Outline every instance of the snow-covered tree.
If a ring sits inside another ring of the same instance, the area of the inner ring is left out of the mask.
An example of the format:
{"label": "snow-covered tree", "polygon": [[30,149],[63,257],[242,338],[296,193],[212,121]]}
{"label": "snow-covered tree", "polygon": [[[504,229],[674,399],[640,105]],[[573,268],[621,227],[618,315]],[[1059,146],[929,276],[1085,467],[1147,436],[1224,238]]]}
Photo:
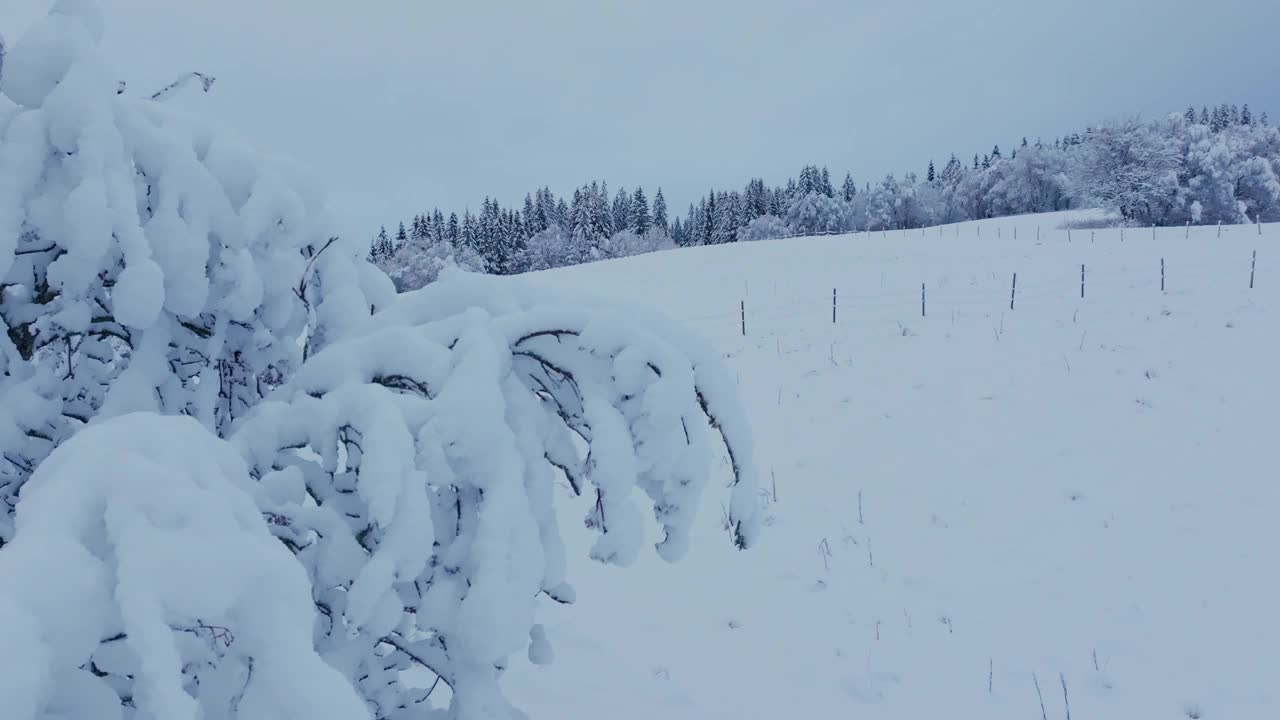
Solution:
{"label": "snow-covered tree", "polygon": [[393,282],[398,293],[420,288],[436,280],[442,270],[447,267],[457,267],[474,272],[485,272],[485,260],[472,249],[465,246],[456,246],[446,240],[439,242],[429,238],[418,241],[412,239],[396,248],[388,255],[374,258],[374,264],[385,272]]}
{"label": "snow-covered tree", "polygon": [[790,235],[792,231],[782,219],[772,215],[763,215],[752,220],[739,232],[739,241],[752,241],[765,240],[785,237]]}
{"label": "snow-covered tree", "polygon": [[629,214],[630,225],[618,226],[617,230],[630,229],[637,237],[642,237],[649,233],[653,223],[645,193],[641,187],[637,187],[632,199]]}
{"label": "snow-covered tree", "polygon": [[659,187],[653,201],[653,226],[664,233],[670,234],[670,226],[666,201],[661,188]]}
{"label": "snow-covered tree", "polygon": [[387,279],[363,261],[362,242],[334,238],[326,206],[303,173],[264,164],[252,152],[159,103],[116,94],[117,81],[98,49],[104,23],[93,2],[57,2],[48,18],[8,51],[0,109],[0,327],[0,543],[10,536],[8,512],[20,486],[51,449],[96,416],[146,410],[193,416],[211,430],[223,431],[303,359],[394,294]]}
{"label": "snow-covered tree", "polygon": [[[451,271],[424,289],[396,296],[390,280],[362,258],[368,248],[334,237],[324,202],[302,174],[274,167],[189,118],[150,101],[117,96],[111,71],[98,49],[103,24],[93,0],[58,0],[48,20],[10,51],[6,60],[0,122],[0,493],[0,681],[5,716],[26,720],[359,720],[505,720],[522,717],[503,697],[498,682],[510,653],[525,648],[536,663],[550,660],[549,638],[535,620],[540,598],[572,602],[551,494],[561,481],[592,498],[582,509],[598,537],[592,558],[627,565],[644,545],[642,498],[664,534],[656,552],[669,561],[687,549],[693,513],[723,451],[728,459],[726,531],[740,549],[752,544],[760,530],[750,434],[731,379],[715,353],[649,313],[553,295],[522,282]],[[489,204],[480,222],[466,212],[462,232],[468,245],[520,224]],[[448,711],[434,712],[432,690],[404,680],[409,669],[429,670],[451,689]],[[593,215],[602,207],[603,186],[584,199]],[[24,484],[15,525],[8,510]]]}
{"label": "snow-covered tree", "polygon": [[590,556],[619,566],[633,562],[643,541],[636,490],[642,491],[665,535],[657,550],[667,561],[679,558],[687,548],[691,518],[709,474],[714,436],[724,439],[733,465],[727,529],[739,548],[752,544],[758,527],[749,435],[728,376],[714,353],[636,310],[584,310],[586,302],[484,277],[453,273],[374,316],[365,330],[320,352],[242,425],[234,439],[263,485],[273,488],[272,527],[310,572],[316,604],[324,618],[318,642],[321,654],[351,679],[381,718],[428,705],[428,691],[402,685],[399,671],[417,666],[452,688],[451,718],[514,718],[498,687],[509,654],[526,648],[536,663],[548,656],[547,636],[534,620],[539,596],[572,603],[552,498],[558,476],[565,476],[574,494],[589,493],[586,521],[599,534]]}
{"label": "snow-covered tree", "polygon": [[312,642],[317,615],[306,570],[272,534],[254,498],[287,494],[293,489],[278,482],[254,483],[237,451],[189,417],[135,413],[96,423],[61,445],[39,467],[24,489],[17,513],[17,534],[0,552],[0,686],[6,720],[85,720],[236,718],[294,718],[298,720],[362,720],[371,716],[350,682],[318,655]]}
{"label": "snow-covered tree", "polygon": [[1076,154],[1070,178],[1073,193],[1094,205],[1118,211],[1125,220],[1146,224],[1160,219],[1176,202],[1178,172],[1181,162],[1175,146],[1167,137],[1153,131],[1149,125],[1131,119],[1097,127],[1090,130],[1081,152]]}
{"label": "snow-covered tree", "polygon": [[791,205],[784,220],[792,233],[801,235],[822,232],[835,232],[850,229],[851,225],[846,206],[840,202],[820,191],[814,191],[796,199]]}

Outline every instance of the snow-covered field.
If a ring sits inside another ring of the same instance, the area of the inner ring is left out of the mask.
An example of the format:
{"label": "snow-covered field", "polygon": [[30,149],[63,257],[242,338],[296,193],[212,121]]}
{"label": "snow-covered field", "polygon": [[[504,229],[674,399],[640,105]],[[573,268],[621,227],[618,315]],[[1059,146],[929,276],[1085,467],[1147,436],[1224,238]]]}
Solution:
{"label": "snow-covered field", "polygon": [[[558,285],[658,307],[709,338],[736,372],[755,429],[769,525],[758,549],[737,553],[724,540],[714,492],[700,512],[697,542],[684,562],[668,566],[650,552],[629,570],[590,563],[582,505],[562,502],[578,605],[546,608],[544,619],[557,659],[549,668],[517,663],[508,678],[512,700],[534,717],[575,719],[858,718],[1042,718],[1090,718],[1280,718],[1280,569],[1280,475],[1275,453],[1275,412],[1280,406],[1280,226],[1181,229],[1072,230],[1058,228],[1075,215],[1048,215],[931,229],[698,248],[542,273],[518,281]],[[1251,258],[1257,249],[1256,287],[1249,289]],[[1014,311],[1008,307],[1014,272],[1018,288]],[[927,287],[927,317],[921,317],[921,283]],[[831,322],[832,288],[838,291],[836,323]],[[741,335],[740,301],[745,304],[746,336]]]}

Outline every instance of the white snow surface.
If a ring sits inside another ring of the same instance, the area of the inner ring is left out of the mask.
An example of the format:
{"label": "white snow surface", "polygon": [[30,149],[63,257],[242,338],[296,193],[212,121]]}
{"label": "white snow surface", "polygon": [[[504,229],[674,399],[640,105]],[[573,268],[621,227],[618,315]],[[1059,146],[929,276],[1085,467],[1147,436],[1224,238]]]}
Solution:
{"label": "white snow surface", "polygon": [[[1280,578],[1274,555],[1280,544],[1280,486],[1273,442],[1280,387],[1275,370],[1280,304],[1280,225],[1178,228],[1062,229],[1100,221],[1092,212],[1001,219],[915,231],[785,240],[681,250],[524,276],[514,282],[595,294],[658,308],[710,339],[736,377],[754,432],[765,526],[756,548],[740,553],[719,541],[721,514],[712,501],[698,514],[688,556],[672,566],[641,552],[627,570],[589,562],[581,550],[597,540],[576,522],[580,504],[558,503],[577,604],[539,613],[556,658],[551,665],[513,664],[505,683],[513,703],[535,718],[689,719],[726,718],[1041,718],[1082,718],[1266,718],[1279,716]],[[920,283],[927,285],[927,317],[920,317]],[[1013,272],[1018,272],[1015,310],[1008,309]],[[831,323],[832,288],[838,291],[837,322]],[[1255,288],[1249,288],[1252,253],[1257,249]],[[740,301],[745,303],[747,336],[741,336]],[[1086,266],[1086,298],[1080,298],[1081,263]]]}

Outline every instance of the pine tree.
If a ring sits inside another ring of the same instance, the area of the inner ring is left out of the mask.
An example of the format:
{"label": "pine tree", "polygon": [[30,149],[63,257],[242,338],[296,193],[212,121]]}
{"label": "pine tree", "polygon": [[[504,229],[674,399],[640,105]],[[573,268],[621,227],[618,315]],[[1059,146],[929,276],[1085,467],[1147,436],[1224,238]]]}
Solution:
{"label": "pine tree", "polygon": [[641,187],[637,187],[632,200],[630,212],[630,227],[637,236],[644,236],[651,229],[653,222],[649,208],[648,201]]}
{"label": "pine tree", "polygon": [[857,194],[856,186],[850,173],[846,173],[842,186],[842,198],[847,202],[851,201]]}
{"label": "pine tree", "polygon": [[982,166],[981,164],[982,169],[990,169],[992,161],[990,156],[984,156],[982,160]]}
{"label": "pine tree", "polygon": [[828,197],[834,197],[834,189],[830,177],[829,169],[825,166],[821,169],[820,180],[820,191]]}
{"label": "pine tree", "polygon": [[654,198],[653,207],[653,224],[656,228],[665,233],[671,235],[668,219],[668,212],[666,202],[660,186]]}
{"label": "pine tree", "polygon": [[928,164],[927,173],[927,183],[934,183],[936,179],[936,175],[934,163],[931,159]]}
{"label": "pine tree", "polygon": [[467,208],[464,212],[460,236],[460,240],[463,245],[478,253],[477,240],[477,230],[475,218]]}
{"label": "pine tree", "polygon": [[401,221],[395,239],[397,247],[404,245],[409,240],[405,225]]}
{"label": "pine tree", "polygon": [[1207,126],[1211,124],[1210,116],[1208,111],[1207,106],[1202,106],[1199,116],[1199,124]]}
{"label": "pine tree", "polygon": [[447,239],[447,232],[443,214],[439,209],[435,209],[433,213],[431,228],[431,235],[436,243],[444,243]]}
{"label": "pine tree", "polygon": [[390,256],[392,252],[391,241],[386,230],[385,226],[382,226],[379,233],[373,241],[369,257],[370,261],[377,263],[377,262]]}
{"label": "pine tree", "polygon": [[1002,159],[1001,151],[997,145],[993,147],[993,150],[990,156],[990,162],[993,163],[997,162]]}
{"label": "pine tree", "polygon": [[632,224],[631,214],[632,206],[631,198],[625,188],[619,188],[612,205],[612,227],[615,231],[619,231],[630,228]]}
{"label": "pine tree", "polygon": [[1260,116],[1259,120],[1259,124],[1265,127],[1269,125],[1269,121],[1267,113],[1264,111]]}
{"label": "pine tree", "polygon": [[1231,105],[1229,110],[1228,119],[1229,125],[1237,125],[1241,124],[1241,119],[1239,107],[1235,105]]}
{"label": "pine tree", "polygon": [[535,228],[538,224],[536,218],[537,213],[535,207],[532,195],[526,194],[523,211],[523,221],[526,227]]}
{"label": "pine tree", "polygon": [[682,247],[688,244],[683,224],[678,217],[672,223],[670,227],[670,237],[675,244]]}
{"label": "pine tree", "polygon": [[565,198],[561,197],[557,201],[555,213],[556,222],[559,227],[563,229],[568,229],[570,218],[570,210]]}
{"label": "pine tree", "polygon": [[1244,104],[1241,110],[1240,117],[1240,125],[1249,126],[1253,124],[1253,118],[1250,110],[1248,104]]}
{"label": "pine tree", "polygon": [[701,244],[712,244],[714,235],[715,226],[714,222],[717,212],[715,192],[711,191],[708,196],[707,202],[705,208],[701,211],[702,229]]}
{"label": "pine tree", "polygon": [[975,154],[973,164],[973,169],[976,170],[980,169],[981,166],[980,161],[978,154]]}
{"label": "pine tree", "polygon": [[1185,121],[1189,124],[1197,124],[1197,115],[1195,110],[1193,106],[1188,106],[1184,113],[1184,117]]}

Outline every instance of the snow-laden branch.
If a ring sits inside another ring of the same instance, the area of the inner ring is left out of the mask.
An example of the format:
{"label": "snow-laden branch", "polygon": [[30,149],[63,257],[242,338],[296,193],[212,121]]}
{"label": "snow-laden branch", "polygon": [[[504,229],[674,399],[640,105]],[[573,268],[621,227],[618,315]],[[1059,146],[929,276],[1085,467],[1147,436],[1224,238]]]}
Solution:
{"label": "snow-laden branch", "polygon": [[[576,489],[593,491],[585,522],[599,535],[590,555],[596,560],[627,566],[643,546],[643,517],[636,497],[642,492],[664,534],[656,550],[670,561],[686,552],[694,513],[712,470],[717,437],[729,448],[731,540],[742,549],[755,542],[758,520],[750,435],[728,374],[711,353],[664,322],[635,311],[583,310],[581,304],[499,280],[454,271],[372,317],[366,330],[331,345],[308,360],[290,382],[242,422],[233,438],[262,484],[273,528],[311,572],[316,602],[328,619],[318,649],[358,681],[358,687],[379,713],[417,701],[388,667],[423,665],[453,689],[452,718],[508,717],[495,672],[513,651],[533,644],[532,656],[549,657],[546,639],[534,622],[537,595],[572,602],[552,496],[561,471]],[[499,714],[477,715],[482,706]]]}
{"label": "snow-laden branch", "polygon": [[6,720],[42,720],[46,718],[120,719],[126,706],[139,716],[183,720],[205,717],[361,720],[370,716],[350,684],[316,654],[311,641],[316,614],[306,573],[269,531],[251,496],[257,491],[236,451],[190,419],[136,413],[89,427],[55,451],[40,467],[24,491],[18,510],[17,535],[0,555],[0,689]]}
{"label": "snow-laden branch", "polygon": [[155,101],[164,101],[173,96],[193,80],[198,80],[204,93],[208,93],[216,81],[216,77],[193,71],[184,74],[174,81],[151,95],[149,99]]}

